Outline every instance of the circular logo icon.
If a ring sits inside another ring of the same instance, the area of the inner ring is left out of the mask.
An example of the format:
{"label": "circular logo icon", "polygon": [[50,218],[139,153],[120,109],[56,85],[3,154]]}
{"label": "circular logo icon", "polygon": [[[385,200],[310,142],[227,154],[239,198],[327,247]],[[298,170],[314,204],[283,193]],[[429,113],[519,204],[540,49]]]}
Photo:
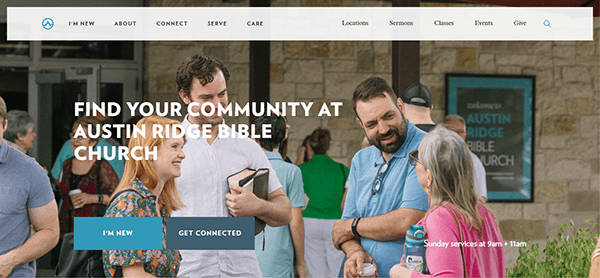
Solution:
{"label": "circular logo icon", "polygon": [[42,22],[42,27],[47,30],[49,30],[53,28],[54,24],[53,20],[50,18],[45,18]]}

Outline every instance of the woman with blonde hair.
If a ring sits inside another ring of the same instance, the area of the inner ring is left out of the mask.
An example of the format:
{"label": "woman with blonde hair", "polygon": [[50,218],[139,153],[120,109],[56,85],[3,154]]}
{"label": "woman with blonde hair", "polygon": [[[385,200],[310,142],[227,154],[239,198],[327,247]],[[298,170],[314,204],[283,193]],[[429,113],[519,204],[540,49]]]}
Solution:
{"label": "woman with blonde hair", "polygon": [[[162,250],[103,250],[104,273],[108,277],[113,277],[118,269],[122,269],[124,277],[175,277],[178,273],[181,257],[179,250],[167,250],[165,242],[166,236],[166,219],[174,211],[184,207],[177,190],[174,179],[181,175],[180,163],[185,157],[182,148],[185,143],[185,138],[167,138],[166,127],[172,127],[181,122],[161,117],[153,116],[139,120],[137,127],[141,128],[145,127],[145,135],[130,139],[129,146],[130,151],[136,146],[143,147],[135,150],[134,154],[129,153],[129,158],[126,162],[122,181],[116,189],[106,213],[105,217],[163,217],[162,235],[163,235]],[[163,138],[152,136],[153,125],[159,125],[163,127]],[[150,155],[150,159],[134,160],[133,157],[146,157],[146,150],[151,152],[157,148],[157,156]]]}
{"label": "woman with blonde hair", "polygon": [[418,224],[424,226],[427,233],[427,240],[431,243],[449,243],[449,245],[439,247],[431,245],[426,247],[426,261],[430,274],[423,274],[408,269],[399,263],[391,269],[389,275],[393,277],[420,277],[425,276],[448,277],[505,277],[505,266],[503,244],[497,246],[488,244],[489,242],[502,243],[503,239],[494,216],[482,202],[475,190],[473,164],[469,150],[464,141],[454,132],[438,125],[423,138],[418,149],[409,154],[410,164],[416,167],[417,174],[420,185],[429,196],[430,208],[423,219]]}

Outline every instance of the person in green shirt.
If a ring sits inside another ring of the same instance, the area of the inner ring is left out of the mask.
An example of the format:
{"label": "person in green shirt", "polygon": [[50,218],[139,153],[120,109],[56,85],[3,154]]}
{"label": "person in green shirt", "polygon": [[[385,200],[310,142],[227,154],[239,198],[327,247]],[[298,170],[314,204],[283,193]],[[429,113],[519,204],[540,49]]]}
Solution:
{"label": "person in green shirt", "polygon": [[346,166],[333,160],[326,155],[330,145],[331,135],[328,129],[317,128],[311,135],[306,145],[314,154],[309,161],[299,165],[302,172],[302,177],[304,184],[304,190],[309,199],[308,205],[303,213],[305,228],[305,258],[309,275],[313,277],[337,277],[345,254],[333,247],[331,231],[336,221],[340,219],[342,214],[341,205],[349,170]]}

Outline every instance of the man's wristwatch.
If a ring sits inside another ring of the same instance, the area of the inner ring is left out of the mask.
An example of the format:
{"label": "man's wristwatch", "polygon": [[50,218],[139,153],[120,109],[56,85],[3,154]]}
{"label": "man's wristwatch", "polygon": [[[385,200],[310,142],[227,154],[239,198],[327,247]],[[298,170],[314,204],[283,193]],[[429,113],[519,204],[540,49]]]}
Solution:
{"label": "man's wristwatch", "polygon": [[357,229],[357,225],[359,221],[362,218],[358,217],[354,219],[351,226],[352,232],[355,236],[361,237],[358,232]]}
{"label": "man's wristwatch", "polygon": [[103,203],[103,196],[100,194],[97,195],[98,199],[98,203],[101,204]]}

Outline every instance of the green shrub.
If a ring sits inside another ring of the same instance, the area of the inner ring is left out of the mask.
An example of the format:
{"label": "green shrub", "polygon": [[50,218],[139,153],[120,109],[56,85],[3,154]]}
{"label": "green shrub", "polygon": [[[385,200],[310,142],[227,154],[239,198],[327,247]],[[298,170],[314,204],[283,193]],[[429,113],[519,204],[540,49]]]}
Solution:
{"label": "green shrub", "polygon": [[[590,258],[591,254],[594,249],[600,233],[596,233],[595,238],[590,229],[582,230],[579,228],[574,237],[563,237],[566,228],[574,229],[574,224],[571,220],[570,224],[565,223],[561,225],[561,232],[557,234],[557,238],[547,243],[546,247],[543,251],[544,254],[542,260],[538,261],[539,247],[537,243],[532,245],[529,244],[529,239],[523,236],[527,246],[519,248],[519,256],[517,260],[515,269],[507,269],[507,277],[586,277],[588,276],[591,263]],[[590,219],[587,223],[594,223]],[[592,229],[597,225],[592,224]]]}

